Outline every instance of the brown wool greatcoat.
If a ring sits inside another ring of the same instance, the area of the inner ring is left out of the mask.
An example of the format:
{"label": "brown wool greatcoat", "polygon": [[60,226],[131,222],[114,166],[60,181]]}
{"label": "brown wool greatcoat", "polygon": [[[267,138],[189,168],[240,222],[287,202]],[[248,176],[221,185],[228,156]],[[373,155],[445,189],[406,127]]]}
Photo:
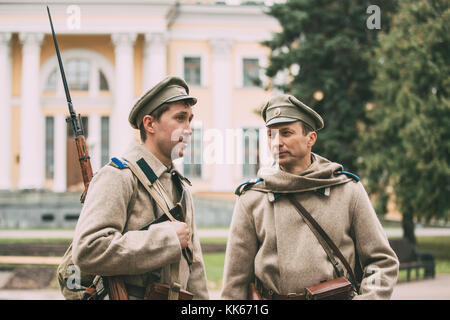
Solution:
{"label": "brown wool greatcoat", "polygon": [[[153,225],[147,230],[139,232],[140,228],[164,213],[151,198],[148,192],[138,181],[131,170],[118,168],[107,164],[92,179],[75,231],[72,256],[75,264],[79,266],[82,272],[103,275],[123,275],[124,283],[141,287],[145,287],[150,278],[150,271],[160,271],[161,282],[168,283],[170,278],[169,265],[178,261],[180,273],[179,280],[183,288],[195,294],[194,299],[208,299],[205,271],[199,239],[194,222],[193,201],[191,194],[186,187],[186,181],[182,178],[185,189],[186,203],[186,222],[190,228],[193,247],[194,263],[189,267],[182,253],[180,244],[175,231],[169,225],[168,221]],[[142,158],[147,162],[172,198],[178,197],[167,168],[152,154],[141,145],[136,143],[121,158],[133,163]],[[139,167],[134,165],[150,186],[150,183]]]}
{"label": "brown wool greatcoat", "polygon": [[256,276],[266,288],[283,295],[302,292],[305,287],[336,277],[333,267],[320,243],[287,198],[279,195],[285,193],[295,193],[297,199],[309,212],[336,244],[354,270],[357,253],[364,274],[359,295],[354,299],[389,299],[397,279],[398,271],[398,259],[389,244],[385,233],[377,217],[366,192],[361,182],[356,182],[344,174],[335,174],[337,170],[342,170],[342,166],[312,153],[312,165],[300,175],[295,175],[278,170],[260,171],[257,175],[264,180],[253,185],[237,199],[231,223],[229,239],[227,244],[222,295],[223,299],[246,299],[248,294],[248,285]]}

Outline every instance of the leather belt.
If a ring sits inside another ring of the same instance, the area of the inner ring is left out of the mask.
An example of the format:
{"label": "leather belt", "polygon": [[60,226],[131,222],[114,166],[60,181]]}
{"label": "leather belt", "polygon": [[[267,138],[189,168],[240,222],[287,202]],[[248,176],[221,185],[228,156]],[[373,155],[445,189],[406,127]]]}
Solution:
{"label": "leather belt", "polygon": [[269,289],[264,288],[266,287],[261,286],[261,294],[262,298],[270,300],[306,300],[306,297],[304,293],[290,293],[287,295],[280,295],[276,293],[273,290]]}

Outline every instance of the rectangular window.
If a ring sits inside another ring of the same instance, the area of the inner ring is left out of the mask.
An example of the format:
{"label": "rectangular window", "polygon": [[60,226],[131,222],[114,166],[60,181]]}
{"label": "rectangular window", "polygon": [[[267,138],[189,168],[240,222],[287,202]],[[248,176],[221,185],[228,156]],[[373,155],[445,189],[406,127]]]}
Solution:
{"label": "rectangular window", "polygon": [[54,117],[46,117],[45,120],[45,173],[46,179],[53,179],[54,175]]}
{"label": "rectangular window", "polygon": [[259,159],[259,129],[253,128],[244,128],[243,131],[244,160],[243,163],[243,177],[247,177],[252,178],[256,177],[257,172],[260,166]]}
{"label": "rectangular window", "polygon": [[101,166],[102,166],[106,165],[109,161],[109,117],[107,116],[103,116],[105,117],[101,117]]}
{"label": "rectangular window", "polygon": [[201,84],[201,58],[199,57],[184,57],[184,78],[188,84],[192,85],[196,85],[200,86]]}
{"label": "rectangular window", "polygon": [[189,178],[201,178],[202,173],[202,169],[201,165],[202,161],[202,130],[199,128],[192,128],[192,134],[189,141],[184,153],[184,157],[183,161],[184,165],[184,175]]}
{"label": "rectangular window", "polygon": [[243,61],[243,86],[246,87],[261,87],[262,84],[260,78],[260,72],[259,59],[257,58],[244,58]]}

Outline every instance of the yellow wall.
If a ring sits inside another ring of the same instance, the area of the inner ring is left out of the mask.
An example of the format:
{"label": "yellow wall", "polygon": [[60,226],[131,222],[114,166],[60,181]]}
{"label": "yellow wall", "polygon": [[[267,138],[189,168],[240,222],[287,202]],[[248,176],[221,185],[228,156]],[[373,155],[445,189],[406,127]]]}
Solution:
{"label": "yellow wall", "polygon": [[[58,45],[62,55],[65,50],[76,48],[83,48],[95,51],[107,58],[112,65],[115,65],[114,47],[110,35],[58,35],[57,37]],[[41,58],[40,60],[41,66],[51,57],[55,55],[55,49],[51,35],[47,34],[44,38],[41,48]]]}
{"label": "yellow wall", "polygon": [[238,76],[237,72],[244,72],[238,66],[238,61],[241,57],[241,54],[252,56],[253,55],[260,57],[264,56],[268,58],[270,53],[269,49],[256,42],[250,43],[241,43],[243,42],[234,44],[232,52],[233,56],[233,85],[232,104],[233,124],[236,128],[243,119],[251,121],[255,121],[262,124],[262,118],[254,111],[259,111],[268,100],[270,97],[270,92],[258,87],[253,88],[243,87],[236,87],[236,80]]}
{"label": "yellow wall", "polygon": [[[65,50],[76,48],[86,48],[94,51],[102,55],[109,60],[112,65],[115,66],[115,61],[114,48],[110,36],[106,35],[57,35],[58,45],[62,55]],[[20,96],[21,86],[22,47],[16,33],[12,38],[12,94],[14,98]],[[44,38],[41,47],[40,64],[41,66],[50,58],[55,55],[55,50],[52,38],[47,34]]]}
{"label": "yellow wall", "polygon": [[167,51],[167,72],[169,75],[173,75],[177,74],[177,61],[179,53],[183,53],[187,50],[195,52],[205,52],[208,56],[209,65],[207,66],[208,74],[208,83],[206,87],[194,86],[189,86],[190,90],[190,93],[198,99],[198,104],[193,108],[194,116],[194,121],[202,121],[204,127],[211,123],[213,118],[213,112],[212,108],[213,104],[213,99],[211,90],[212,80],[213,79],[211,50],[208,41],[184,41],[178,40],[176,41],[172,41],[168,44]]}

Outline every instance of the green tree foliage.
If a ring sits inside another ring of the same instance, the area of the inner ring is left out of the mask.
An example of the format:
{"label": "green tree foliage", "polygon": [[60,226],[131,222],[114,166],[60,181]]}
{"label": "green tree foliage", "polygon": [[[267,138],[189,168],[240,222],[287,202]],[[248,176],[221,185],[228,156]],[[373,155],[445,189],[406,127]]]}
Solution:
{"label": "green tree foliage", "polygon": [[390,32],[379,36],[380,46],[376,51],[373,67],[377,75],[374,83],[375,101],[372,108],[367,109],[368,125],[364,136],[363,151],[364,176],[369,179],[369,191],[377,191],[384,199],[387,185],[392,185],[396,203],[403,215],[403,223],[404,235],[414,242],[414,218],[427,221],[433,218],[445,218],[449,217],[450,199],[450,98],[450,0],[402,0],[397,13],[392,19]]}
{"label": "green tree foliage", "polygon": [[[279,89],[294,95],[316,110],[324,118],[325,128],[319,132],[319,138],[315,146],[314,151],[332,160],[343,164],[347,170],[358,172],[358,155],[356,146],[359,139],[357,125],[360,121],[365,121],[365,104],[373,98],[371,86],[374,76],[369,71],[369,62],[372,57],[379,30],[368,30],[366,23],[370,16],[367,12],[370,1],[343,0],[291,0],[283,4],[272,5],[269,14],[276,18],[282,27],[282,31],[274,35],[273,39],[264,43],[272,50],[267,75],[273,78],[280,72],[288,70],[290,81],[286,84],[278,85]],[[394,10],[396,1],[385,1],[381,0],[376,2],[381,10],[381,30],[387,30],[389,23],[386,13]],[[323,99],[313,98],[316,92],[323,92]]]}

